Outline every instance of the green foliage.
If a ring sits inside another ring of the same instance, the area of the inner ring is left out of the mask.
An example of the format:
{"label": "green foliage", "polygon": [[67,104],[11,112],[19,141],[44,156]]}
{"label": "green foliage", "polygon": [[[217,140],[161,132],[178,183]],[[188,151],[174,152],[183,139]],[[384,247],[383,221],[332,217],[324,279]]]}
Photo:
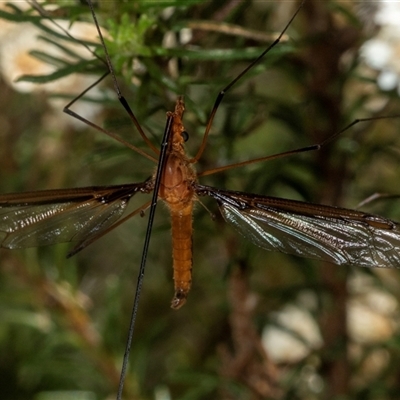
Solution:
{"label": "green foliage", "polygon": [[[174,313],[169,307],[172,291],[169,219],[164,207],[159,207],[151,244],[126,387],[126,398],[144,399],[277,398],[287,399],[366,398],[394,398],[398,392],[399,336],[365,346],[351,341],[345,331],[345,309],[352,294],[347,292],[347,278],[352,273],[345,268],[267,252],[252,246],[198,204],[195,213],[193,289],[184,308]],[[71,259],[65,260],[70,244],[43,248],[0,252],[0,385],[3,399],[106,399],[115,397],[147,219],[138,217],[115,230]],[[219,108],[204,155],[199,163],[198,171],[321,142],[356,118],[400,114],[396,93],[382,93],[358,56],[358,49],[365,39],[355,9],[338,2],[311,2],[321,13],[310,12],[306,5],[287,32],[289,39],[278,45],[225,96]],[[217,94],[268,46],[251,34],[281,31],[294,9],[287,11],[287,17],[277,19],[278,2],[246,2],[229,9],[233,2],[171,1],[100,1],[96,13],[106,37],[107,47],[125,97],[150,139],[157,147],[165,124],[165,112],[172,109],[177,94],[185,96],[189,154],[195,155]],[[153,173],[154,165],[96,130],[62,121],[62,107],[50,108],[45,94],[20,94],[3,83],[0,100],[0,192],[9,192],[142,181]],[[218,187],[350,207],[377,191],[398,195],[399,157],[399,118],[357,125],[319,152],[297,155],[202,178],[201,182]],[[317,301],[312,313],[320,324],[325,345],[302,360],[282,368],[256,354],[243,350],[259,344],[262,328],[272,320],[272,314],[290,302],[300,305],[299,297],[307,290]],[[68,45],[74,40],[32,10],[15,3],[0,11],[1,19],[36,25],[48,50],[33,50],[31,55],[55,67],[55,72],[38,76],[26,75],[19,80],[39,83],[54,82],[73,73],[94,74],[93,82],[105,72],[102,48],[91,40],[84,40],[98,57],[87,50],[86,57]],[[114,131],[136,146],[148,150],[118,103],[110,80],[101,83],[98,96],[93,100],[90,92],[73,106],[78,113],[93,102],[104,107],[94,122]],[[87,8],[68,1],[56,1],[58,8],[49,9],[50,16],[70,22],[91,21]],[[372,271],[362,271],[376,286],[398,298],[399,275],[379,275]],[[386,353],[389,361],[374,377],[364,376],[365,361],[374,351]],[[399,199],[370,203],[370,209],[389,217],[400,219]],[[249,370],[260,385],[275,381],[279,390],[262,396],[246,377]],[[191,42],[180,42],[179,32],[196,21]],[[240,267],[245,273],[240,282],[249,284],[239,291],[232,276]],[[167,33],[175,39],[169,47],[162,45]],[[370,106],[382,98],[387,105],[382,109]],[[235,33],[232,26],[241,26],[249,36]],[[217,215],[216,205],[205,199],[205,205]],[[132,210],[148,199],[133,199]],[[239,307],[257,303],[254,310]],[[229,35],[221,26],[228,22]],[[49,50],[58,49],[57,57]]]}

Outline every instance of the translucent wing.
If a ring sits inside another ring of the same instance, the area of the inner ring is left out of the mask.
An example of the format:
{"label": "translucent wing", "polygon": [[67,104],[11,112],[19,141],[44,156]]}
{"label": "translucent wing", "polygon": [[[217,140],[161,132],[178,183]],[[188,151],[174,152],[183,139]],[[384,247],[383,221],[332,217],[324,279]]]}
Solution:
{"label": "translucent wing", "polygon": [[257,245],[267,250],[273,250],[304,257],[328,261],[337,264],[346,264],[365,267],[383,267],[400,268],[400,226],[396,222],[377,216],[357,211],[296,201],[216,189],[206,186],[196,185],[196,192],[200,195],[209,195],[217,200],[223,217],[237,229],[243,235]]}
{"label": "translucent wing", "polygon": [[111,226],[122,216],[131,197],[139,191],[147,192],[151,189],[148,183],[144,183],[102,187],[89,187],[85,188],[53,190],[0,195],[0,239],[1,247],[12,249],[38,246],[73,241],[86,241]]}

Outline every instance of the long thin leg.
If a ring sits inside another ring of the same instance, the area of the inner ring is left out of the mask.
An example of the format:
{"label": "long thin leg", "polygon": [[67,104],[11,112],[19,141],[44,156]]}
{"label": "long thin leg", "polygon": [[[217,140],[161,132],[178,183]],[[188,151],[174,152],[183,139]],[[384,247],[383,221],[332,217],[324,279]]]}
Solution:
{"label": "long thin leg", "polygon": [[68,258],[72,257],[85,248],[108,233],[116,228],[131,218],[147,209],[151,204],[151,202],[147,202],[140,207],[130,213],[106,229],[102,231],[96,235],[91,237],[89,240],[85,240],[77,245],[72,250],[68,252],[67,257]]}
{"label": "long thin leg", "polygon": [[215,115],[222,100],[226,93],[233,86],[251,69],[260,62],[263,57],[273,48],[278,44],[289,27],[303,6],[305,0],[303,0],[298,8],[292,17],[286,25],[283,30],[271,45],[270,45],[250,64],[234,79],[223,89],[221,90],[216,99],[208,120],[202,142],[196,156],[190,159],[190,163],[196,163],[201,157],[205,149],[207,142],[208,137]]}
{"label": "long thin leg", "polygon": [[111,75],[113,80],[115,90],[118,96],[119,101],[128,113],[136,128],[145,142],[152,150],[155,154],[159,154],[159,151],[150,140],[146,135],[136,117],[122,94],[114,72],[114,68],[113,68],[107,48],[105,44],[103,36],[101,32],[95,12],[91,0],[87,0],[92,13],[93,19],[95,23],[101,42],[105,52],[106,60]]}
{"label": "long thin leg", "polygon": [[112,132],[90,121],[73,111],[70,107],[76,102],[80,99],[89,91],[105,78],[109,73],[108,71],[87,88],[79,95],[66,105],[63,110],[65,113],[81,121],[87,125],[97,130],[102,132],[131,149],[143,156],[154,162],[157,162],[157,159],[151,156],[139,148],[126,141],[119,136]]}
{"label": "long thin leg", "polygon": [[123,361],[117,397],[117,400],[122,400],[122,393],[127,371],[127,368],[134,330],[140,295],[143,283],[146,262],[151,235],[151,234],[158,197],[158,190],[160,186],[161,179],[166,160],[168,141],[170,136],[173,118],[172,116],[168,116],[167,122],[162,142],[159,163],[157,169],[153,194],[149,213],[149,217],[144,244],[141,262],[136,289],[133,307],[131,317],[127,341]]}
{"label": "long thin leg", "polygon": [[357,119],[355,120],[339,131],[333,134],[322,142],[318,144],[315,144],[276,154],[258,158],[215,168],[198,173],[198,177],[209,175],[236,168],[256,163],[268,161],[304,152],[313,151],[317,151],[332,141],[340,135],[349,129],[353,126],[361,122],[365,122],[378,120],[383,119],[399,118],[399,115],[394,115],[390,116],[386,116],[376,117]]}
{"label": "long thin leg", "polygon": [[48,15],[47,11],[39,4],[37,0],[26,0],[28,4],[30,4],[32,8],[33,8],[43,17],[48,18],[50,22],[63,32],[71,39],[76,42],[77,41],[84,47],[85,47],[87,51],[100,61],[106,66],[108,66],[107,65],[106,61],[102,58],[94,51],[84,42],[80,40],[78,40],[69,33],[70,32],[58,23],[58,22]]}
{"label": "long thin leg", "polygon": [[[71,107],[80,99],[94,87],[98,85],[104,78],[110,74],[112,75],[114,81],[114,85],[118,94],[118,97],[122,103],[126,103],[126,99],[121,100],[121,95],[119,89],[107,51],[106,47],[105,47],[103,38],[96,19],[91,2],[88,0],[89,5],[99,33],[102,45],[105,49],[107,58],[105,60],[96,54],[86,43],[79,41],[78,42],[87,49],[90,53],[104,64],[109,69],[104,74],[75,98],[64,107],[63,112],[93,128],[100,131],[141,155],[154,162],[158,160],[139,148],[126,141],[111,131],[105,129],[81,116],[72,110]],[[148,140],[134,115],[128,106],[128,112],[138,130],[147,143],[157,155],[158,153],[158,149],[154,148],[153,144]],[[27,2],[38,11],[40,15],[47,18],[46,12],[36,0],[32,0]],[[49,20],[59,29],[72,39],[76,40],[65,28],[52,19]]]}

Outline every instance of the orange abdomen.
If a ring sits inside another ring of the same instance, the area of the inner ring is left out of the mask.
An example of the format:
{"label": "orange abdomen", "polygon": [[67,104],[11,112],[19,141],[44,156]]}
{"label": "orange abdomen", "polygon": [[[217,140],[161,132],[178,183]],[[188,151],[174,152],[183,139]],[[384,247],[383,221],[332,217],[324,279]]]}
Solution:
{"label": "orange abdomen", "polygon": [[181,307],[185,302],[191,287],[192,275],[192,220],[193,202],[190,202],[184,209],[177,211],[171,210],[172,242],[174,279],[175,293],[171,303],[172,308],[177,309]]}

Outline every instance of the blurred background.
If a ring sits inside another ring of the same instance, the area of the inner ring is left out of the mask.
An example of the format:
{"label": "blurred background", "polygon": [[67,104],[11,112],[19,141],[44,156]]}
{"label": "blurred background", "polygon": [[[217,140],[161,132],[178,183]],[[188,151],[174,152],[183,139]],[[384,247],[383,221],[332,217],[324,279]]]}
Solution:
{"label": "blurred background", "polygon": [[[216,219],[199,203],[195,211],[193,286],[186,305],[179,312],[169,309],[173,291],[170,229],[167,208],[159,204],[150,247],[124,398],[129,399],[398,399],[399,389],[400,338],[398,329],[400,276],[396,270],[351,268],[265,251],[246,241],[223,222],[212,199],[201,199]],[[220,106],[198,171],[319,143],[357,119],[400,115],[399,100],[400,8],[399,3],[319,1],[307,0],[280,43],[227,93]],[[87,400],[115,398],[139,266],[147,218],[133,218],[70,259],[64,258],[73,244],[15,250],[0,249],[0,384],[3,399],[64,399]],[[37,3],[3,2],[0,10],[0,193],[139,182],[153,174],[154,164],[103,134],[63,113],[63,107],[108,70],[100,58],[103,53],[86,4],[69,0]],[[195,155],[217,94],[275,39],[295,13],[300,2],[234,1],[131,1],[96,1],[96,10],[121,87],[131,107],[150,139],[158,146],[164,128],[166,111],[173,109],[177,95],[185,95],[189,155]],[[400,117],[358,123],[319,151],[300,154],[208,176],[200,181],[215,187],[352,208],[375,193],[399,195]],[[120,105],[108,77],[72,106],[75,112],[142,148],[147,149]],[[364,205],[361,209],[400,221],[399,198],[381,197]],[[132,210],[150,199],[139,194],[131,203]]]}

